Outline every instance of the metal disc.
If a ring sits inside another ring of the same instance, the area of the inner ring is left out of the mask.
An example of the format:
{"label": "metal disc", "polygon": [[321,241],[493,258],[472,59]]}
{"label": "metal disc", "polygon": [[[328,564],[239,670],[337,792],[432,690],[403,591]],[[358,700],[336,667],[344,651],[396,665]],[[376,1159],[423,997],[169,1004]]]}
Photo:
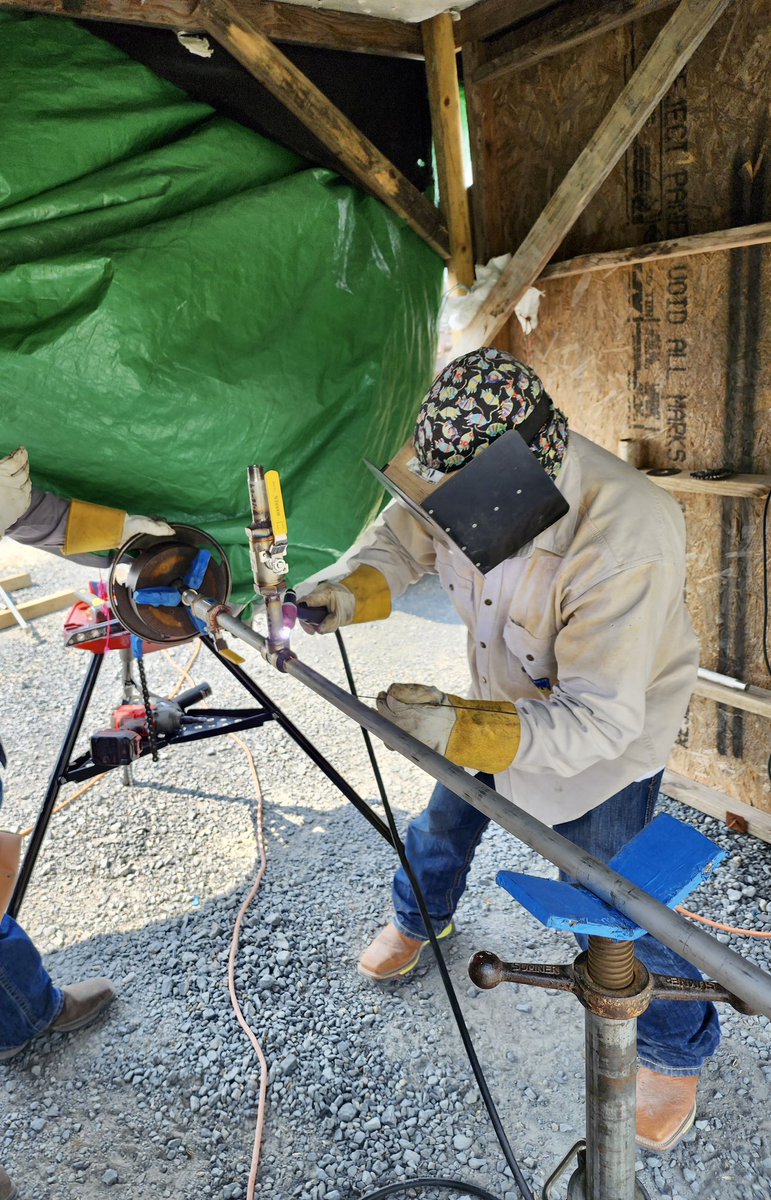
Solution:
{"label": "metal disc", "polygon": [[173,644],[189,641],[199,633],[188,608],[181,603],[175,607],[136,604],[135,595],[139,589],[178,587],[191,568],[199,550],[209,550],[211,558],[199,590],[203,596],[218,603],[225,603],[230,595],[231,573],[224,549],[201,529],[185,525],[173,525],[174,534],[160,537],[148,534],[139,534],[125,543],[118,551],[110,572],[109,585],[110,602],[115,615],[126,629],[148,641]]}

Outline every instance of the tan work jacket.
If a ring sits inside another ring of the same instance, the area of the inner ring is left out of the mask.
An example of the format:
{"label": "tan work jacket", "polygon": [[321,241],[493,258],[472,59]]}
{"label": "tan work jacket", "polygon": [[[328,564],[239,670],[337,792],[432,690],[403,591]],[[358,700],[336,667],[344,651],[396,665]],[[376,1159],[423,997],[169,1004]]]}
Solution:
{"label": "tan work jacket", "polygon": [[[684,602],[685,526],[677,501],[632,467],[571,430],[567,452],[556,482],[571,507],[569,513],[527,546],[484,576],[458,551],[452,552],[430,537],[402,504],[393,503],[382,513],[349,560],[350,569],[364,562],[382,571],[395,598],[425,574],[435,572],[468,631],[468,654],[474,698],[514,700],[521,720],[521,743],[511,768],[495,778],[498,791],[549,825],[577,818],[634,781],[656,773],[665,763],[679,730],[696,677],[699,647]],[[443,685],[433,677],[420,682]]]}

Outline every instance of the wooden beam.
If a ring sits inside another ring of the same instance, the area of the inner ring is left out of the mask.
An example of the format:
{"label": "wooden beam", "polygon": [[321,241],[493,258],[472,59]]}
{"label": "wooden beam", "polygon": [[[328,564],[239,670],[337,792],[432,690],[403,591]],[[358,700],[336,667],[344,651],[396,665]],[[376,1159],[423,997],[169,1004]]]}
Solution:
{"label": "wooden beam", "polygon": [[[17,606],[20,614],[27,620],[67,608],[74,604],[78,598],[73,591],[63,591],[29,601]],[[0,630],[18,626],[14,616],[10,611],[0,611]]]}
{"label": "wooden beam", "polygon": [[14,576],[10,576],[0,580],[0,588],[7,592],[18,590],[31,586],[31,578],[28,573],[23,573]]}
{"label": "wooden beam", "polygon": [[546,8],[552,7],[555,0],[479,0],[470,7],[461,11],[456,34],[456,40],[461,46],[493,36],[523,21]]}
{"label": "wooden beam", "polygon": [[713,817],[733,827],[736,823],[730,818],[738,816],[746,823],[746,833],[771,843],[771,814],[761,809],[748,805],[721,792],[691,780],[675,771],[667,770],[664,775],[661,789],[663,794]]}
{"label": "wooden beam", "polygon": [[467,190],[464,182],[462,125],[458,76],[452,16],[448,13],[442,13],[422,23],[422,30],[434,143],[437,165],[441,209],[449,229],[451,286],[456,283],[470,288],[475,280],[470,214]]}
{"label": "wooden beam", "polygon": [[766,497],[771,489],[771,475],[737,474],[723,480],[708,480],[694,479],[687,471],[682,471],[677,474],[664,476],[647,476],[652,482],[670,492],[698,493],[747,499]]}
{"label": "wooden beam", "polygon": [[709,680],[699,678],[693,690],[694,695],[713,700],[717,703],[729,706],[753,713],[771,719],[771,690],[750,686],[743,690],[735,688]]}
{"label": "wooden beam", "polygon": [[[269,38],[280,41],[336,50],[419,59],[424,56],[419,26],[415,24],[355,14],[314,10],[295,4],[277,3],[260,0],[235,0],[235,7]],[[202,27],[196,13],[198,0],[3,0],[4,7],[84,19],[101,20],[198,32]]]}
{"label": "wooden beam", "polygon": [[673,257],[685,257],[699,254],[729,250],[771,242],[771,222],[762,222],[751,225],[735,227],[713,232],[666,240],[618,250],[585,254],[566,260],[550,263],[540,275],[537,282],[584,274],[588,272],[611,271],[621,267]]}
{"label": "wooden beam", "polygon": [[370,54],[419,59],[423,58],[423,45],[418,24],[364,15],[326,10],[315,10],[297,4],[263,2],[259,0],[235,0],[234,6],[240,14],[252,21],[270,40],[313,46],[319,48]]}
{"label": "wooden beam", "polygon": [[488,81],[507,73],[529,67],[551,56],[577,47],[591,39],[667,7],[672,7],[675,0],[569,0],[515,33],[509,34],[482,48],[481,58],[472,82]]}
{"label": "wooden beam", "polygon": [[159,27],[169,27],[181,30],[195,30],[201,27],[191,19],[196,6],[196,0],[116,0],[3,0],[3,7],[63,17],[110,21]]}
{"label": "wooden beam", "polygon": [[336,157],[344,169],[361,185],[390,207],[444,259],[450,257],[449,238],[441,213],[398,170],[251,21],[241,16],[230,0],[202,0],[197,11],[197,25],[213,36],[261,83],[287,107]]}
{"label": "wooden beam", "polygon": [[561,183],[483,304],[475,320],[460,336],[458,354],[492,343],[499,329],[508,321],[521,298],[538,277],[589,202],[626,150],[695,50],[729,4],[731,0],[680,0],[678,7],[602,122]]}

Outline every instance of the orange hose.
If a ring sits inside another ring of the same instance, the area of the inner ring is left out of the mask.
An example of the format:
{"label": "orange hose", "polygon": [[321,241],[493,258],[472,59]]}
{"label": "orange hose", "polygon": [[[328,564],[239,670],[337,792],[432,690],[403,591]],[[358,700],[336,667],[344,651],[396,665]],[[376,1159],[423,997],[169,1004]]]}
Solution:
{"label": "orange hose", "polygon": [[771,932],[749,930],[726,925],[692,912],[679,905],[675,910],[682,915],[722,931],[741,936],[761,938],[771,938]]}

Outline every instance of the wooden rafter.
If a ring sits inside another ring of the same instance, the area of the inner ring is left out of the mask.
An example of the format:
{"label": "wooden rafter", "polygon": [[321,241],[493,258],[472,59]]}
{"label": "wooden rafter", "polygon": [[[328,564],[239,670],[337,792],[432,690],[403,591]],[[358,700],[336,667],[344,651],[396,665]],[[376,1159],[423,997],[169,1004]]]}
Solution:
{"label": "wooden rafter", "polygon": [[501,75],[533,65],[553,55],[576,47],[595,37],[674,4],[674,0],[572,0],[564,1],[558,8],[529,23],[515,34],[510,34],[480,48],[479,64],[472,81],[476,83],[493,79]]}
{"label": "wooden rafter", "polygon": [[[415,24],[355,14],[314,10],[295,4],[269,2],[265,0],[239,0],[238,9],[266,36],[274,40],[326,49],[420,59],[423,55],[420,28]],[[202,29],[196,13],[197,0],[75,0],[3,0],[3,6],[56,15],[177,29],[198,32]]]}
{"label": "wooden rafter", "polygon": [[354,178],[393,210],[443,258],[448,259],[450,254],[449,239],[442,215],[423,195],[283,53],[228,0],[202,0],[196,12],[198,24],[224,47],[323,143]]}
{"label": "wooden rafter", "polygon": [[470,214],[467,191],[464,180],[462,126],[459,87],[452,16],[448,13],[442,13],[422,23],[422,29],[440,195],[440,206],[448,226],[451,255],[449,265],[452,282],[471,287],[475,279]]}
{"label": "wooden rafter", "polygon": [[553,6],[555,0],[479,0],[461,13],[455,40],[461,45],[479,41],[493,36],[529,18],[545,9]]}
{"label": "wooden rafter", "polygon": [[654,261],[671,257],[682,257],[725,250],[729,250],[771,242],[771,222],[761,222],[752,225],[735,227],[707,233],[660,241],[622,249],[584,254],[570,259],[549,264],[538,278],[538,282],[583,274],[589,272],[607,271],[639,263]]}
{"label": "wooden rafter", "polygon": [[538,277],[591,199],[602,184],[700,43],[732,0],[681,0],[679,5],[589,142],[570,169],[483,304],[475,320],[460,336],[459,354],[490,342],[511,317],[518,302]]}

